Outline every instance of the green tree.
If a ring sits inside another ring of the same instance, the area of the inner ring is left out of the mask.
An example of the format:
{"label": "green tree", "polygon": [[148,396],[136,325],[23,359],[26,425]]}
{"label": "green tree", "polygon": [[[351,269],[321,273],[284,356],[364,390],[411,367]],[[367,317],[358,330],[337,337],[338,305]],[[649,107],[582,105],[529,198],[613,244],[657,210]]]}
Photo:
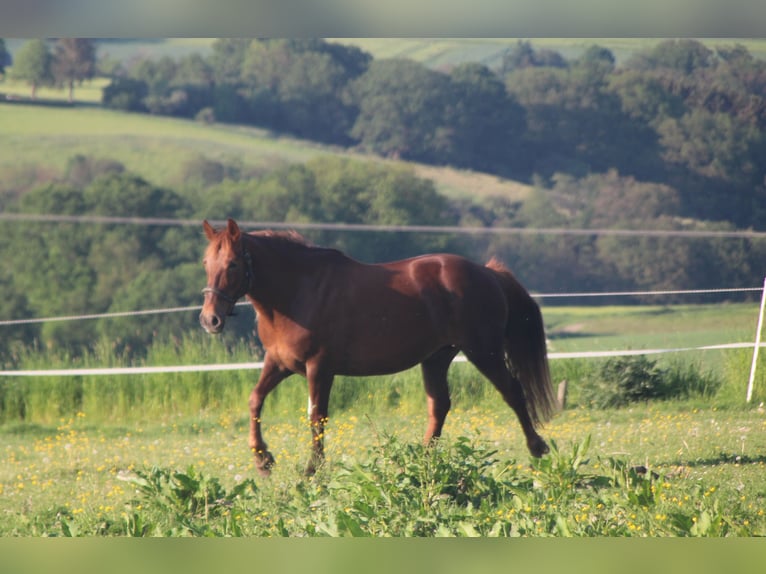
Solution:
{"label": "green tree", "polygon": [[608,89],[617,95],[620,99],[622,110],[632,118],[647,125],[655,126],[668,117],[680,117],[685,112],[686,108],[682,97],[671,92],[657,76],[634,70],[624,70],[612,75],[608,79]]}
{"label": "green tree", "polygon": [[[196,260],[199,255],[197,248],[192,255],[189,245],[197,246],[189,234],[171,234],[172,230],[159,226],[146,228],[121,225],[60,223],[50,224],[13,222],[16,228],[2,244],[2,255],[9,269],[14,269],[12,293],[23,294],[30,314],[37,316],[49,316],[104,312],[113,305],[115,295],[138,275]],[[134,174],[108,172],[97,177],[83,189],[60,183],[38,188],[24,194],[12,208],[17,211],[34,213],[93,214],[135,216],[183,216],[189,213],[187,204],[174,192],[154,187]],[[75,350],[92,343],[97,332],[97,325],[89,320],[72,323],[47,323],[40,330],[41,341],[47,345]],[[75,159],[71,164],[78,167],[83,161]]]}
{"label": "green tree", "polygon": [[[10,273],[5,268],[0,274],[0,291],[4,294],[0,301],[0,317],[5,320],[24,319],[29,318],[32,313],[28,300],[24,293],[16,289]],[[15,346],[27,343],[39,335],[39,325],[31,324],[12,325],[0,326],[0,359],[6,359]],[[0,249],[5,248],[1,244]]]}
{"label": "green tree", "polygon": [[183,86],[196,86],[204,88],[210,88],[214,83],[214,71],[208,60],[199,54],[195,53],[180,59],[177,64],[177,68],[172,81],[172,85]]}
{"label": "green tree", "polygon": [[[204,270],[198,262],[180,264],[173,267],[146,267],[135,269],[120,283],[115,285],[109,312],[119,312],[196,305],[201,303],[200,286],[204,285],[205,279]],[[119,349],[133,355],[143,355],[154,340],[181,339],[185,333],[195,332],[198,327],[197,312],[150,315],[143,315],[105,320],[98,325],[98,332],[109,340]],[[248,326],[233,322],[231,326],[245,336],[253,331],[252,323]]]}
{"label": "green tree", "polygon": [[545,67],[564,68],[568,67],[568,63],[562,55],[552,50],[547,49],[535,50],[530,41],[520,40],[513,47],[508,49],[503,56],[501,67],[501,75],[504,76],[511,71],[530,67]]}
{"label": "green tree", "polygon": [[604,79],[614,71],[615,67],[615,58],[612,52],[607,48],[597,45],[591,45],[585,51],[575,62],[576,67],[581,68],[594,77],[594,81],[597,79]]}
{"label": "green tree", "polygon": [[[39,223],[16,223],[17,230],[9,241],[3,256],[9,267],[14,270],[13,279],[14,291],[26,297],[31,315],[41,317],[101,312],[105,309],[95,304],[91,296],[96,274],[87,261],[92,239],[89,233],[83,233],[79,225],[66,223],[51,225]],[[62,184],[52,184],[38,188],[23,195],[15,208],[24,212],[44,213],[81,214],[85,208],[85,201],[81,190]],[[75,348],[88,342],[91,338],[93,326],[87,320],[69,323],[47,323],[42,326],[40,336],[44,344],[53,347]]]}
{"label": "green tree", "polygon": [[629,68],[644,70],[668,69],[683,74],[689,75],[701,69],[708,68],[715,64],[715,53],[697,40],[689,39],[672,39],[663,41],[649,49],[638,53],[631,57],[625,66]]}
{"label": "green tree", "polygon": [[24,43],[18,51],[10,74],[11,78],[25,82],[31,86],[31,98],[36,98],[37,88],[41,86],[52,85],[53,81],[52,64],[52,56],[46,41],[41,39],[35,39]]}
{"label": "green tree", "polygon": [[242,78],[251,109],[251,121],[275,129],[318,140],[346,144],[350,142],[347,133],[354,118],[354,109],[343,100],[343,92],[347,83],[363,71],[365,59],[354,51],[342,50],[321,40],[262,40],[251,43],[246,52],[242,67]]}
{"label": "green tree", "polygon": [[525,138],[529,151],[531,171],[547,178],[558,172],[582,176],[594,171],[605,171],[614,167],[621,173],[643,177],[652,177],[656,175],[659,153],[656,133],[646,124],[624,112],[618,95],[610,91],[605,77],[591,73],[587,68],[575,66],[567,69],[534,67],[517,70],[505,77],[507,89],[527,111],[527,131]]}
{"label": "green tree", "polygon": [[213,71],[215,83],[219,85],[228,84],[237,86],[241,84],[243,66],[248,48],[254,40],[249,38],[219,38],[212,44],[212,53],[210,57],[210,65]]}
{"label": "green tree", "polygon": [[450,81],[448,75],[428,69],[415,61],[402,59],[374,60],[366,72],[352,83],[349,90],[350,101],[360,110],[349,135],[358,140],[361,148],[391,157],[398,157],[422,161],[440,161],[445,150],[449,150],[451,133],[446,121],[446,107],[450,90]]}
{"label": "green tree", "polygon": [[725,113],[711,113],[702,109],[694,109],[678,119],[670,118],[658,125],[665,160],[670,163],[682,166],[702,176],[732,182],[757,184],[764,182],[764,164],[758,161],[763,142],[763,133]]}
{"label": "green tree", "polygon": [[526,129],[526,114],[524,109],[508,94],[502,81],[484,65],[473,63],[456,66],[450,74],[451,90],[446,109],[445,122],[451,129],[450,153],[443,158],[453,164],[479,170],[509,175],[514,174],[525,174],[525,161],[521,139]]}
{"label": "green tree", "polygon": [[[329,157],[280,168],[259,181],[225,182],[204,194],[205,204],[198,216],[221,218],[232,216],[247,220],[290,222],[328,222],[332,223],[405,225],[410,224],[457,224],[457,215],[447,200],[437,192],[432,182],[416,176],[411,169]],[[382,261],[430,251],[447,249],[446,238],[425,234],[389,233],[355,233],[332,231],[308,231],[304,234],[317,244],[335,247],[366,261]]]}
{"label": "green tree", "polygon": [[125,111],[129,111],[140,112],[147,111],[145,100],[149,92],[146,82],[141,80],[127,77],[118,76],[112,79],[108,85],[102,89],[102,102],[105,107]]}
{"label": "green tree", "polygon": [[6,67],[11,65],[11,58],[10,54],[7,50],[4,38],[0,38],[0,76],[4,76]]}
{"label": "green tree", "polygon": [[68,87],[68,101],[72,103],[75,84],[80,84],[86,80],[92,79],[96,71],[96,47],[92,40],[83,38],[61,38],[55,42],[52,70],[57,83]]}
{"label": "green tree", "polygon": [[98,158],[77,154],[69,159],[66,166],[64,177],[65,181],[78,188],[84,188],[97,178],[102,175],[114,173],[123,173],[125,169],[124,165],[116,160],[104,158]]}

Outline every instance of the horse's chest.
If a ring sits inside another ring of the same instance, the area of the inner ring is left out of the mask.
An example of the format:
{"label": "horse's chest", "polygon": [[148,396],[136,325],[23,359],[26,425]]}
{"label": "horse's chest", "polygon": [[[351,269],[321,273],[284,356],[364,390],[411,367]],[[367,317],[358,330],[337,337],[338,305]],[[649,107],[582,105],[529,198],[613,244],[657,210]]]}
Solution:
{"label": "horse's chest", "polygon": [[310,332],[299,325],[289,322],[265,322],[259,324],[259,336],[266,351],[283,366],[294,372],[305,372],[305,366],[318,349]]}

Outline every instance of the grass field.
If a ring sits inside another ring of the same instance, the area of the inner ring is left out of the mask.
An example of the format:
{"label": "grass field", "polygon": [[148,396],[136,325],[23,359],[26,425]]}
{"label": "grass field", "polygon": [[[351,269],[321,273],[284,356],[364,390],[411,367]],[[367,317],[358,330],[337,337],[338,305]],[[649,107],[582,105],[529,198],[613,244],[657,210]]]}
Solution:
{"label": "grass field", "polygon": [[[294,376],[269,397],[264,414],[266,437],[279,463],[271,479],[256,479],[246,446],[247,396],[256,373],[89,378],[0,379],[4,406],[25,404],[0,425],[0,536],[667,536],[766,536],[764,469],[766,462],[766,415],[761,403],[766,397],[765,371],[760,368],[753,403],[743,403],[751,354],[747,350],[699,352],[657,356],[658,363],[690,362],[724,381],[715,395],[603,410],[587,409],[578,403],[579,384],[591,377],[603,360],[552,360],[553,382],[570,381],[570,406],[542,430],[555,449],[541,461],[530,460],[514,415],[498,400],[497,393],[469,365],[455,365],[451,372],[454,403],[440,448],[428,452],[417,447],[425,425],[425,402],[418,370],[370,381],[339,379],[334,390],[327,439],[327,465],[311,480],[301,473],[311,442],[305,414],[305,382]],[[262,169],[344,151],[277,136],[261,130],[112,112],[92,106],[59,108],[0,103],[0,172],[5,179],[38,162],[60,171],[75,153],[116,159],[158,185],[178,185],[182,163],[200,155]],[[552,351],[670,348],[753,340],[757,316],[757,302],[722,305],[578,308],[542,306]],[[246,349],[224,338],[213,342],[192,336],[180,347],[154,348],[149,365],[253,360]],[[414,166],[448,195],[495,193],[525,195],[526,186],[473,173]],[[74,365],[70,357],[31,353],[20,360],[19,368],[120,365],[107,340]],[[437,67],[451,59],[448,47],[423,39],[406,48]],[[81,96],[96,102],[96,86]]]}
{"label": "grass field", "polygon": [[[430,67],[438,69],[447,69],[459,63],[468,62],[478,62],[494,69],[501,64],[504,52],[515,45],[521,39],[513,38],[343,38],[333,40],[340,43],[355,45],[368,52],[375,58],[406,58],[421,62]],[[567,59],[576,59],[589,47],[595,44],[608,48],[613,52],[618,65],[622,64],[635,52],[650,48],[662,40],[654,38],[530,38],[522,40],[528,41],[536,49],[548,49],[558,52]],[[699,39],[710,48],[743,44],[755,57],[766,58],[766,39],[721,38]]]}
{"label": "grass field", "polygon": [[[417,447],[425,426],[425,401],[417,369],[377,380],[340,379],[335,386],[327,435],[327,463],[314,479],[301,474],[310,446],[310,434],[305,414],[305,384],[298,376],[288,380],[269,397],[264,414],[264,433],[279,463],[270,479],[256,479],[246,447],[247,397],[255,373],[239,372],[184,376],[85,378],[77,384],[60,379],[29,380],[37,396],[29,404],[27,420],[0,424],[0,536],[184,536],[188,535],[321,536],[766,536],[765,502],[766,427],[764,371],[759,373],[754,402],[743,402],[750,355],[725,351],[713,363],[702,353],[663,357],[663,361],[692,360],[718,370],[726,380],[714,396],[638,404],[618,409],[596,410],[577,405],[578,386],[596,371],[599,360],[552,360],[553,380],[569,379],[572,390],[570,405],[542,430],[555,449],[539,462],[528,457],[517,421],[491,386],[467,364],[455,364],[450,372],[454,403],[441,446],[433,452]],[[570,308],[543,307],[553,350],[639,348],[752,340],[757,303],[706,306]],[[163,364],[249,360],[243,348],[227,358],[226,341],[205,339],[202,346],[192,337],[185,352],[157,351],[149,362]],[[65,403],[66,387],[80,394],[79,404]]]}
{"label": "grass field", "polygon": [[[47,168],[62,171],[70,158],[77,154],[119,160],[129,170],[142,176],[157,185],[180,186],[183,164],[200,156],[258,171],[265,170],[289,163],[300,163],[321,155],[333,154],[365,161],[388,162],[376,157],[274,134],[262,129],[224,124],[208,125],[189,120],[119,112],[90,107],[59,108],[0,103],[0,171],[6,181],[24,177],[24,171],[39,163]],[[449,196],[501,195],[521,199],[532,189],[526,184],[481,173],[410,163],[416,174],[434,181],[439,191]]]}
{"label": "grass field", "polygon": [[50,426],[21,426],[0,428],[3,445],[0,454],[0,536],[155,536],[218,535],[295,536],[453,536],[470,535],[531,536],[735,536],[766,535],[764,472],[766,468],[766,419],[762,409],[687,408],[682,402],[614,411],[593,412],[577,409],[564,412],[546,427],[544,434],[558,448],[540,462],[529,459],[516,421],[507,409],[457,409],[450,415],[442,444],[435,455],[417,447],[425,417],[395,412],[367,415],[363,408],[333,417],[327,435],[327,462],[314,479],[300,474],[310,446],[308,424],[299,412],[270,414],[265,431],[279,464],[270,479],[255,479],[245,441],[247,420],[240,412],[202,413],[194,418],[168,416],[142,425],[91,425],[85,412]]}

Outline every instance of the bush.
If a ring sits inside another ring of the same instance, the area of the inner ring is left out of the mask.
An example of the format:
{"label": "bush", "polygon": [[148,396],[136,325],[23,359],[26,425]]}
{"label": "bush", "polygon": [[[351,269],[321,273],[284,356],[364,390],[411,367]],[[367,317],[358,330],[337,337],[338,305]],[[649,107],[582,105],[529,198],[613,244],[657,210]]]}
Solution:
{"label": "bush", "polygon": [[588,406],[598,408],[612,408],[621,407],[633,403],[655,399],[686,398],[697,396],[713,396],[720,386],[720,380],[711,373],[702,373],[693,365],[678,364],[666,369],[657,366],[656,361],[651,361],[644,356],[613,358],[604,363],[596,377],[588,380],[583,385],[581,401]]}
{"label": "bush", "polygon": [[117,77],[112,80],[110,84],[103,89],[102,102],[105,107],[125,111],[135,111],[142,112],[146,111],[144,100],[148,94],[148,87],[146,83],[142,81],[129,78]]}

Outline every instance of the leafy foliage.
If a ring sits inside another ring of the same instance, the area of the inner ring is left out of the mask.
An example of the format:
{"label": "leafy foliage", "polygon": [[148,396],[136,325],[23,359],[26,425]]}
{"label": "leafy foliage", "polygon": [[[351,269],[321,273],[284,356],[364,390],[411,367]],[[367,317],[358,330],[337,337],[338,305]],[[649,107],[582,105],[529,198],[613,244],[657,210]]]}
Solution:
{"label": "leafy foliage", "polygon": [[54,79],[51,67],[52,63],[52,55],[46,42],[40,39],[36,39],[25,43],[16,55],[10,76],[15,79],[24,81],[31,86],[31,97],[35,98],[38,87],[52,84]]}
{"label": "leafy foliage", "polygon": [[68,100],[72,103],[74,85],[94,77],[96,70],[96,48],[92,40],[85,38],[59,38],[54,45],[54,56],[52,64],[52,71],[57,83],[68,87]]}
{"label": "leafy foliage", "polygon": [[[385,435],[360,458],[324,469],[312,479],[290,476],[285,482],[256,485],[253,480],[236,477],[231,487],[224,487],[222,479],[189,465],[184,471],[161,466],[121,472],[116,477],[133,490],[120,511],[100,505],[98,512],[57,504],[29,517],[22,531],[47,536],[177,536],[412,537],[518,537],[663,536],[716,537],[763,534],[763,511],[743,503],[739,494],[728,500],[706,481],[689,481],[666,469],[632,465],[624,459],[591,454],[591,436],[587,435],[562,448],[552,440],[550,454],[527,465],[498,459],[494,450],[461,436],[453,442],[427,448],[408,445]],[[78,440],[76,432],[69,439]]]}
{"label": "leafy foliage", "polygon": [[125,533],[129,536],[214,536],[241,535],[242,531],[238,524],[237,511],[243,503],[253,499],[257,489],[252,479],[246,479],[227,491],[216,477],[211,477],[190,467],[184,472],[154,467],[147,471],[137,471],[119,478],[135,486],[139,498],[129,506],[125,523]]}
{"label": "leafy foliage", "polygon": [[679,365],[664,369],[657,366],[656,362],[642,355],[634,357],[621,357],[610,359],[603,364],[597,377],[586,382],[582,390],[582,399],[585,404],[597,408],[613,408],[656,399],[685,398],[692,396],[712,396],[721,384],[715,376],[709,373],[701,373],[691,365]]}

